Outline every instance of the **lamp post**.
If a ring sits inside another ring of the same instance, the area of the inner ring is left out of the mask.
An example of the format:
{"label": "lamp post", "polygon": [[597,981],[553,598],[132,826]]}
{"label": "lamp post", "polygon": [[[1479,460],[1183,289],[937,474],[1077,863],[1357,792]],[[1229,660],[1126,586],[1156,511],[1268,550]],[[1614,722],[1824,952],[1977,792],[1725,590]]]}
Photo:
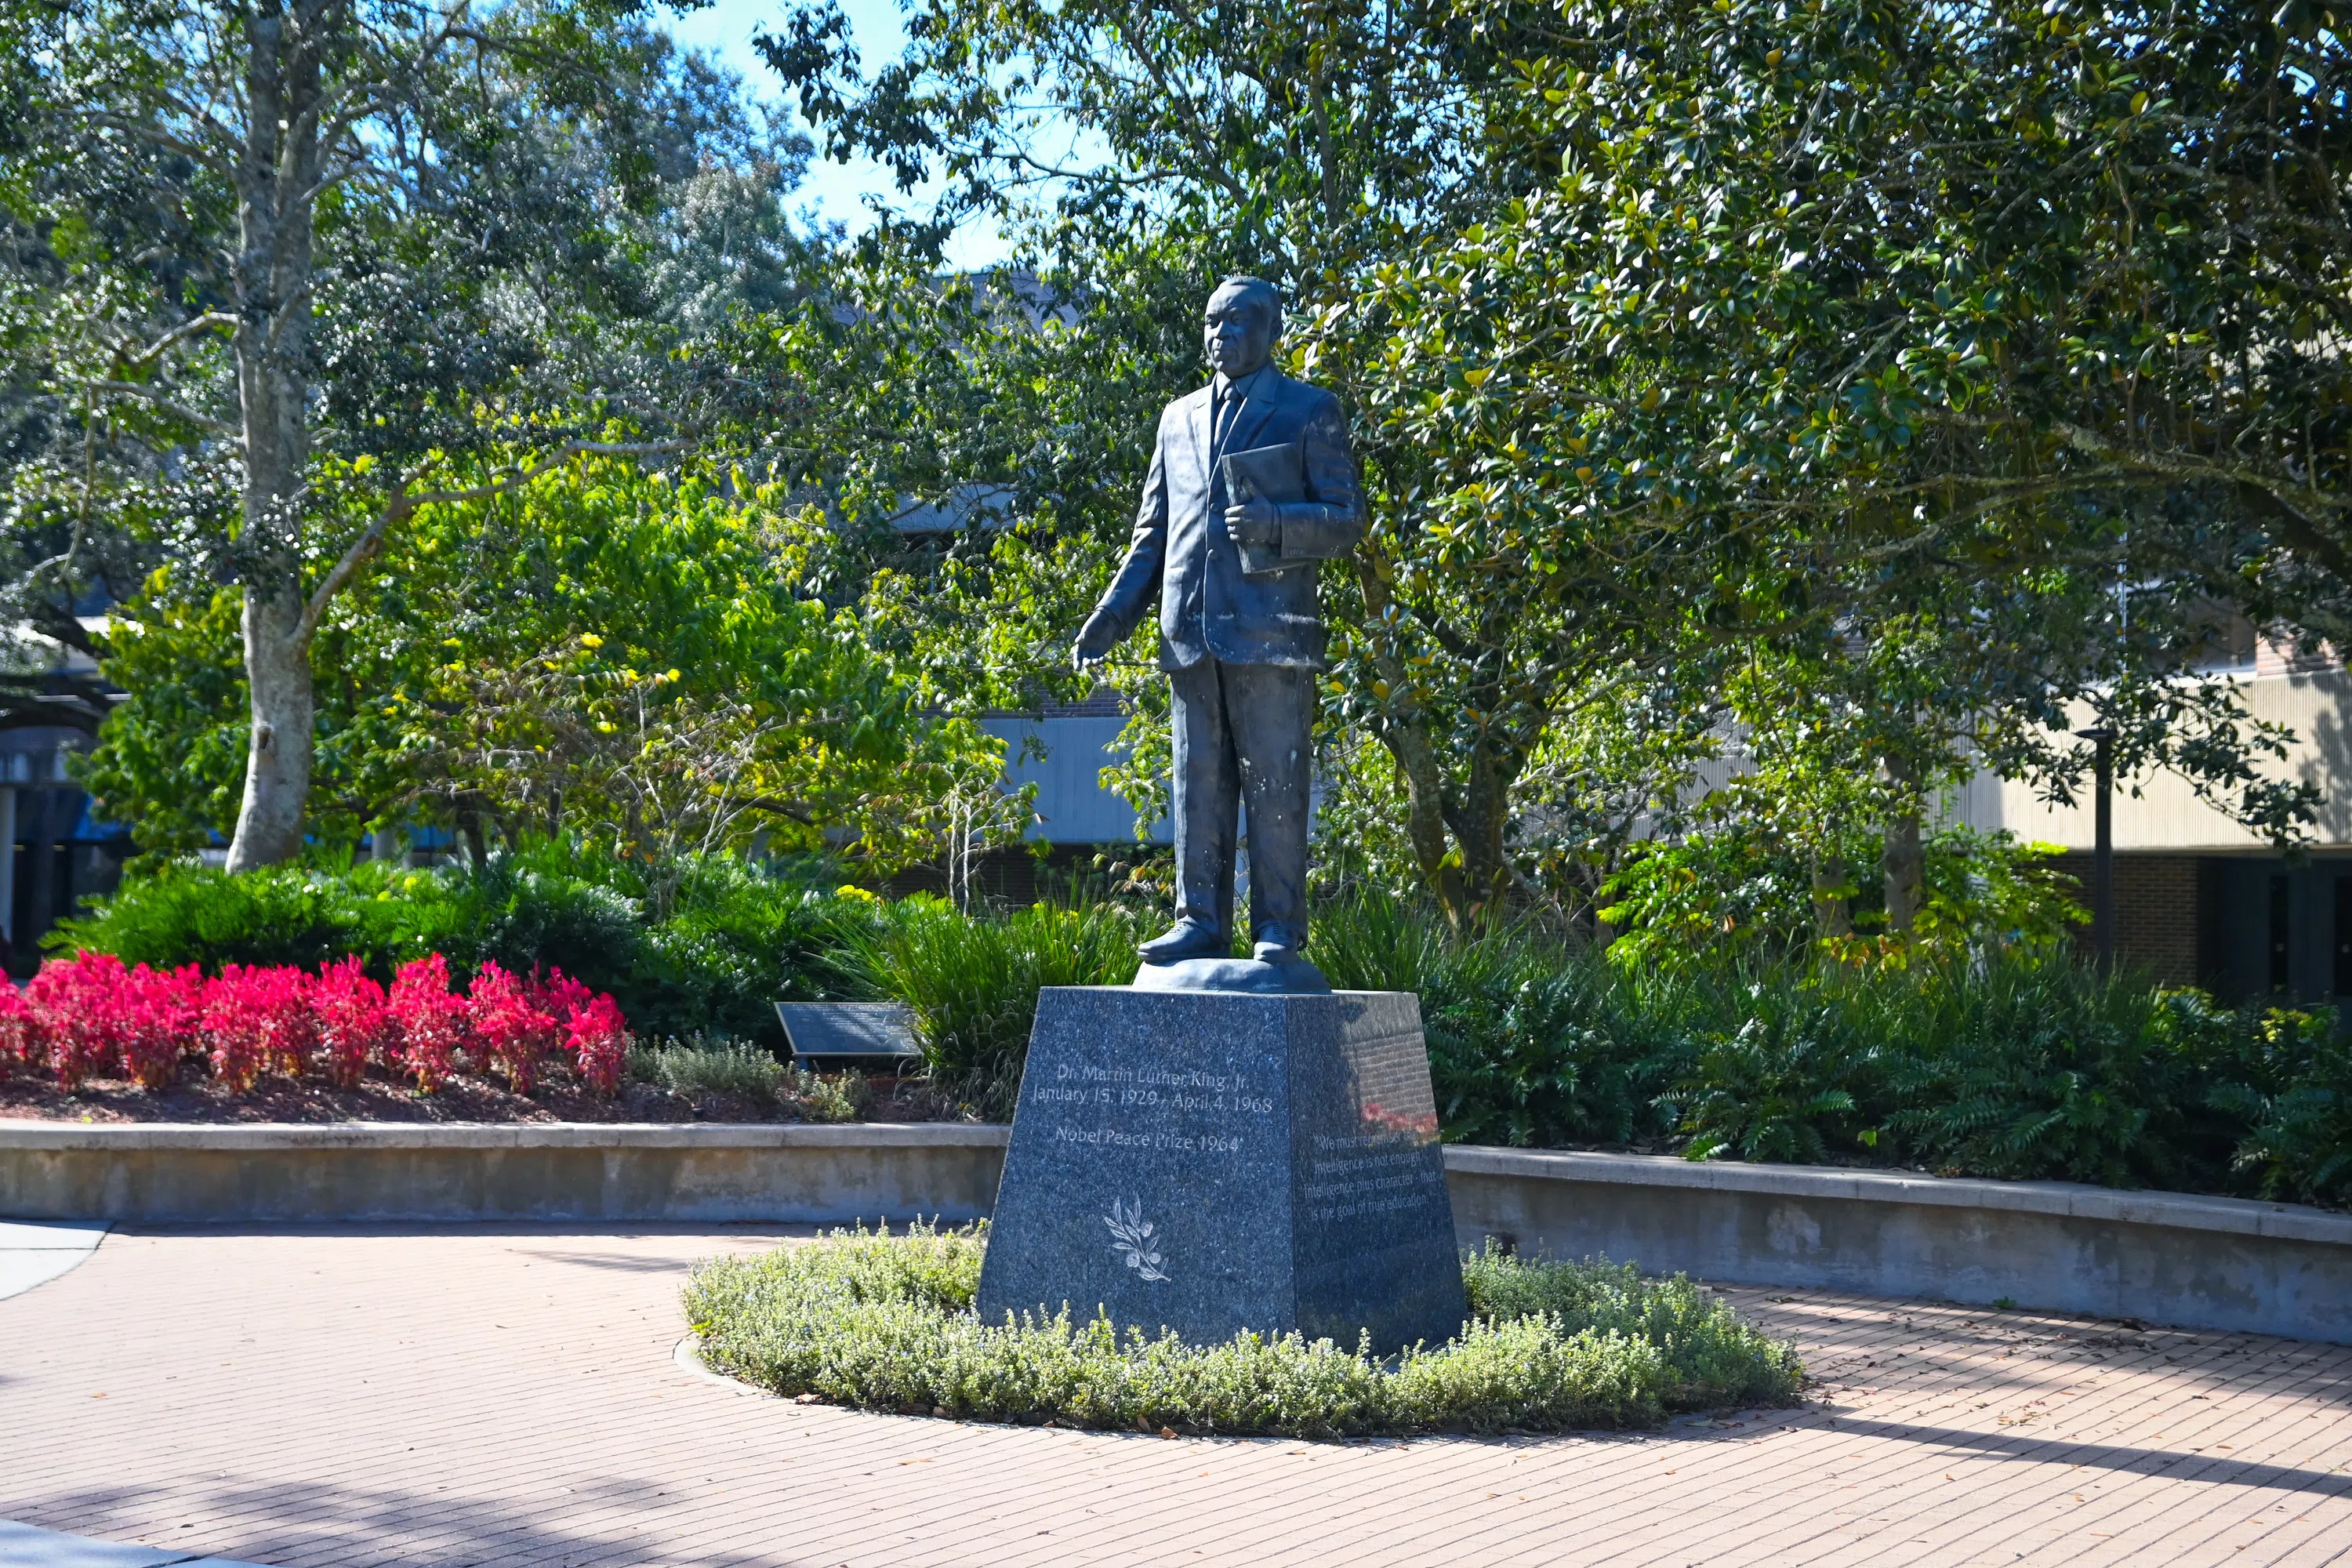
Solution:
{"label": "lamp post", "polygon": [[2095,954],[2101,973],[2112,973],[2114,959],[2114,875],[2112,815],[2114,729],[2100,727],[2076,731],[2078,737],[2095,742],[2095,837],[2092,889]]}

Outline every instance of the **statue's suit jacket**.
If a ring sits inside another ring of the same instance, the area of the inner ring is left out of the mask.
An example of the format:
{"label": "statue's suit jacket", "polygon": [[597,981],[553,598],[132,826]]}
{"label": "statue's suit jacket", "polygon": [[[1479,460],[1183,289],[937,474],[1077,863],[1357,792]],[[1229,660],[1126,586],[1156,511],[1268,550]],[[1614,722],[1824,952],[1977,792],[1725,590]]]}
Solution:
{"label": "statue's suit jacket", "polygon": [[[1228,663],[1321,668],[1327,635],[1317,606],[1315,562],[1349,555],[1362,531],[1363,508],[1343,416],[1331,392],[1288,378],[1270,365],[1235,384],[1244,392],[1223,445],[1212,452],[1212,387],[1203,387],[1170,405],[1162,416],[1129,552],[1098,607],[1120,637],[1132,631],[1159,593],[1163,669],[1185,668],[1211,657]],[[1262,575],[1245,575],[1223,515],[1228,503],[1218,455],[1284,444],[1301,447],[1307,500],[1279,504],[1281,556],[1298,566]]]}

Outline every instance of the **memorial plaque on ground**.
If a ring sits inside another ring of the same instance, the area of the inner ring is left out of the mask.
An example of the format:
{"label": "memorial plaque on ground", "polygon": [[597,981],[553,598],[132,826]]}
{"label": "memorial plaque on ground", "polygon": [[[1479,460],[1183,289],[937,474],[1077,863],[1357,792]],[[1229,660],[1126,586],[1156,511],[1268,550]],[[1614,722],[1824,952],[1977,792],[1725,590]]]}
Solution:
{"label": "memorial plaque on ground", "polygon": [[1465,1308],[1417,998],[1399,992],[1276,995],[1074,987],[1042,992],[977,1301],[985,1321],[1068,1305],[1075,1319],[1091,1319],[1098,1307],[1122,1326],[1173,1330],[1194,1343],[1223,1341],[1243,1329],[1332,1338],[1351,1349],[1366,1329],[1380,1353],[1458,1333]]}
{"label": "memorial plaque on ground", "polygon": [[857,1065],[871,1068],[892,1068],[920,1062],[921,1055],[907,1009],[897,1003],[779,1003],[774,1005],[796,1061]]}

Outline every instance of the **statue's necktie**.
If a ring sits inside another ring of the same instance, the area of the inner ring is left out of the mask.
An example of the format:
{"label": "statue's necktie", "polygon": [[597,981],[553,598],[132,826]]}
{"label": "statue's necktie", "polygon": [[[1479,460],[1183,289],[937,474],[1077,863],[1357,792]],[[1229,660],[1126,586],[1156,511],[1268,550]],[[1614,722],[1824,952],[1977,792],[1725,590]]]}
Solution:
{"label": "statue's necktie", "polygon": [[1212,461],[1223,454],[1242,398],[1237,386],[1228,384],[1218,395],[1213,427]]}

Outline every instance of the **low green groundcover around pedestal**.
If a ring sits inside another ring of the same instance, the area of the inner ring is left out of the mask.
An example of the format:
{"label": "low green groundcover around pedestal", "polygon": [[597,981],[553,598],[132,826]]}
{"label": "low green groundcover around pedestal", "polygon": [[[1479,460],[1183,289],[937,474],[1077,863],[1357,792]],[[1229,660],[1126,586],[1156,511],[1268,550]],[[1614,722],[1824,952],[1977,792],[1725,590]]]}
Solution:
{"label": "low green groundcover around pedestal", "polygon": [[1471,1320],[1457,1339],[1384,1362],[1367,1348],[1249,1334],[1205,1346],[1061,1314],[1045,1321],[983,1325],[971,1308],[986,1242],[984,1227],[874,1234],[861,1229],[754,1256],[708,1260],[695,1269],[684,1300],[707,1365],[771,1391],[864,1408],[970,1419],[1178,1433],[1328,1437],[1433,1432],[1541,1431],[1651,1426],[1677,1412],[1792,1403],[1803,1373],[1792,1345],[1777,1342],[1685,1279],[1643,1279],[1631,1266],[1522,1261],[1493,1252],[1465,1259]]}

